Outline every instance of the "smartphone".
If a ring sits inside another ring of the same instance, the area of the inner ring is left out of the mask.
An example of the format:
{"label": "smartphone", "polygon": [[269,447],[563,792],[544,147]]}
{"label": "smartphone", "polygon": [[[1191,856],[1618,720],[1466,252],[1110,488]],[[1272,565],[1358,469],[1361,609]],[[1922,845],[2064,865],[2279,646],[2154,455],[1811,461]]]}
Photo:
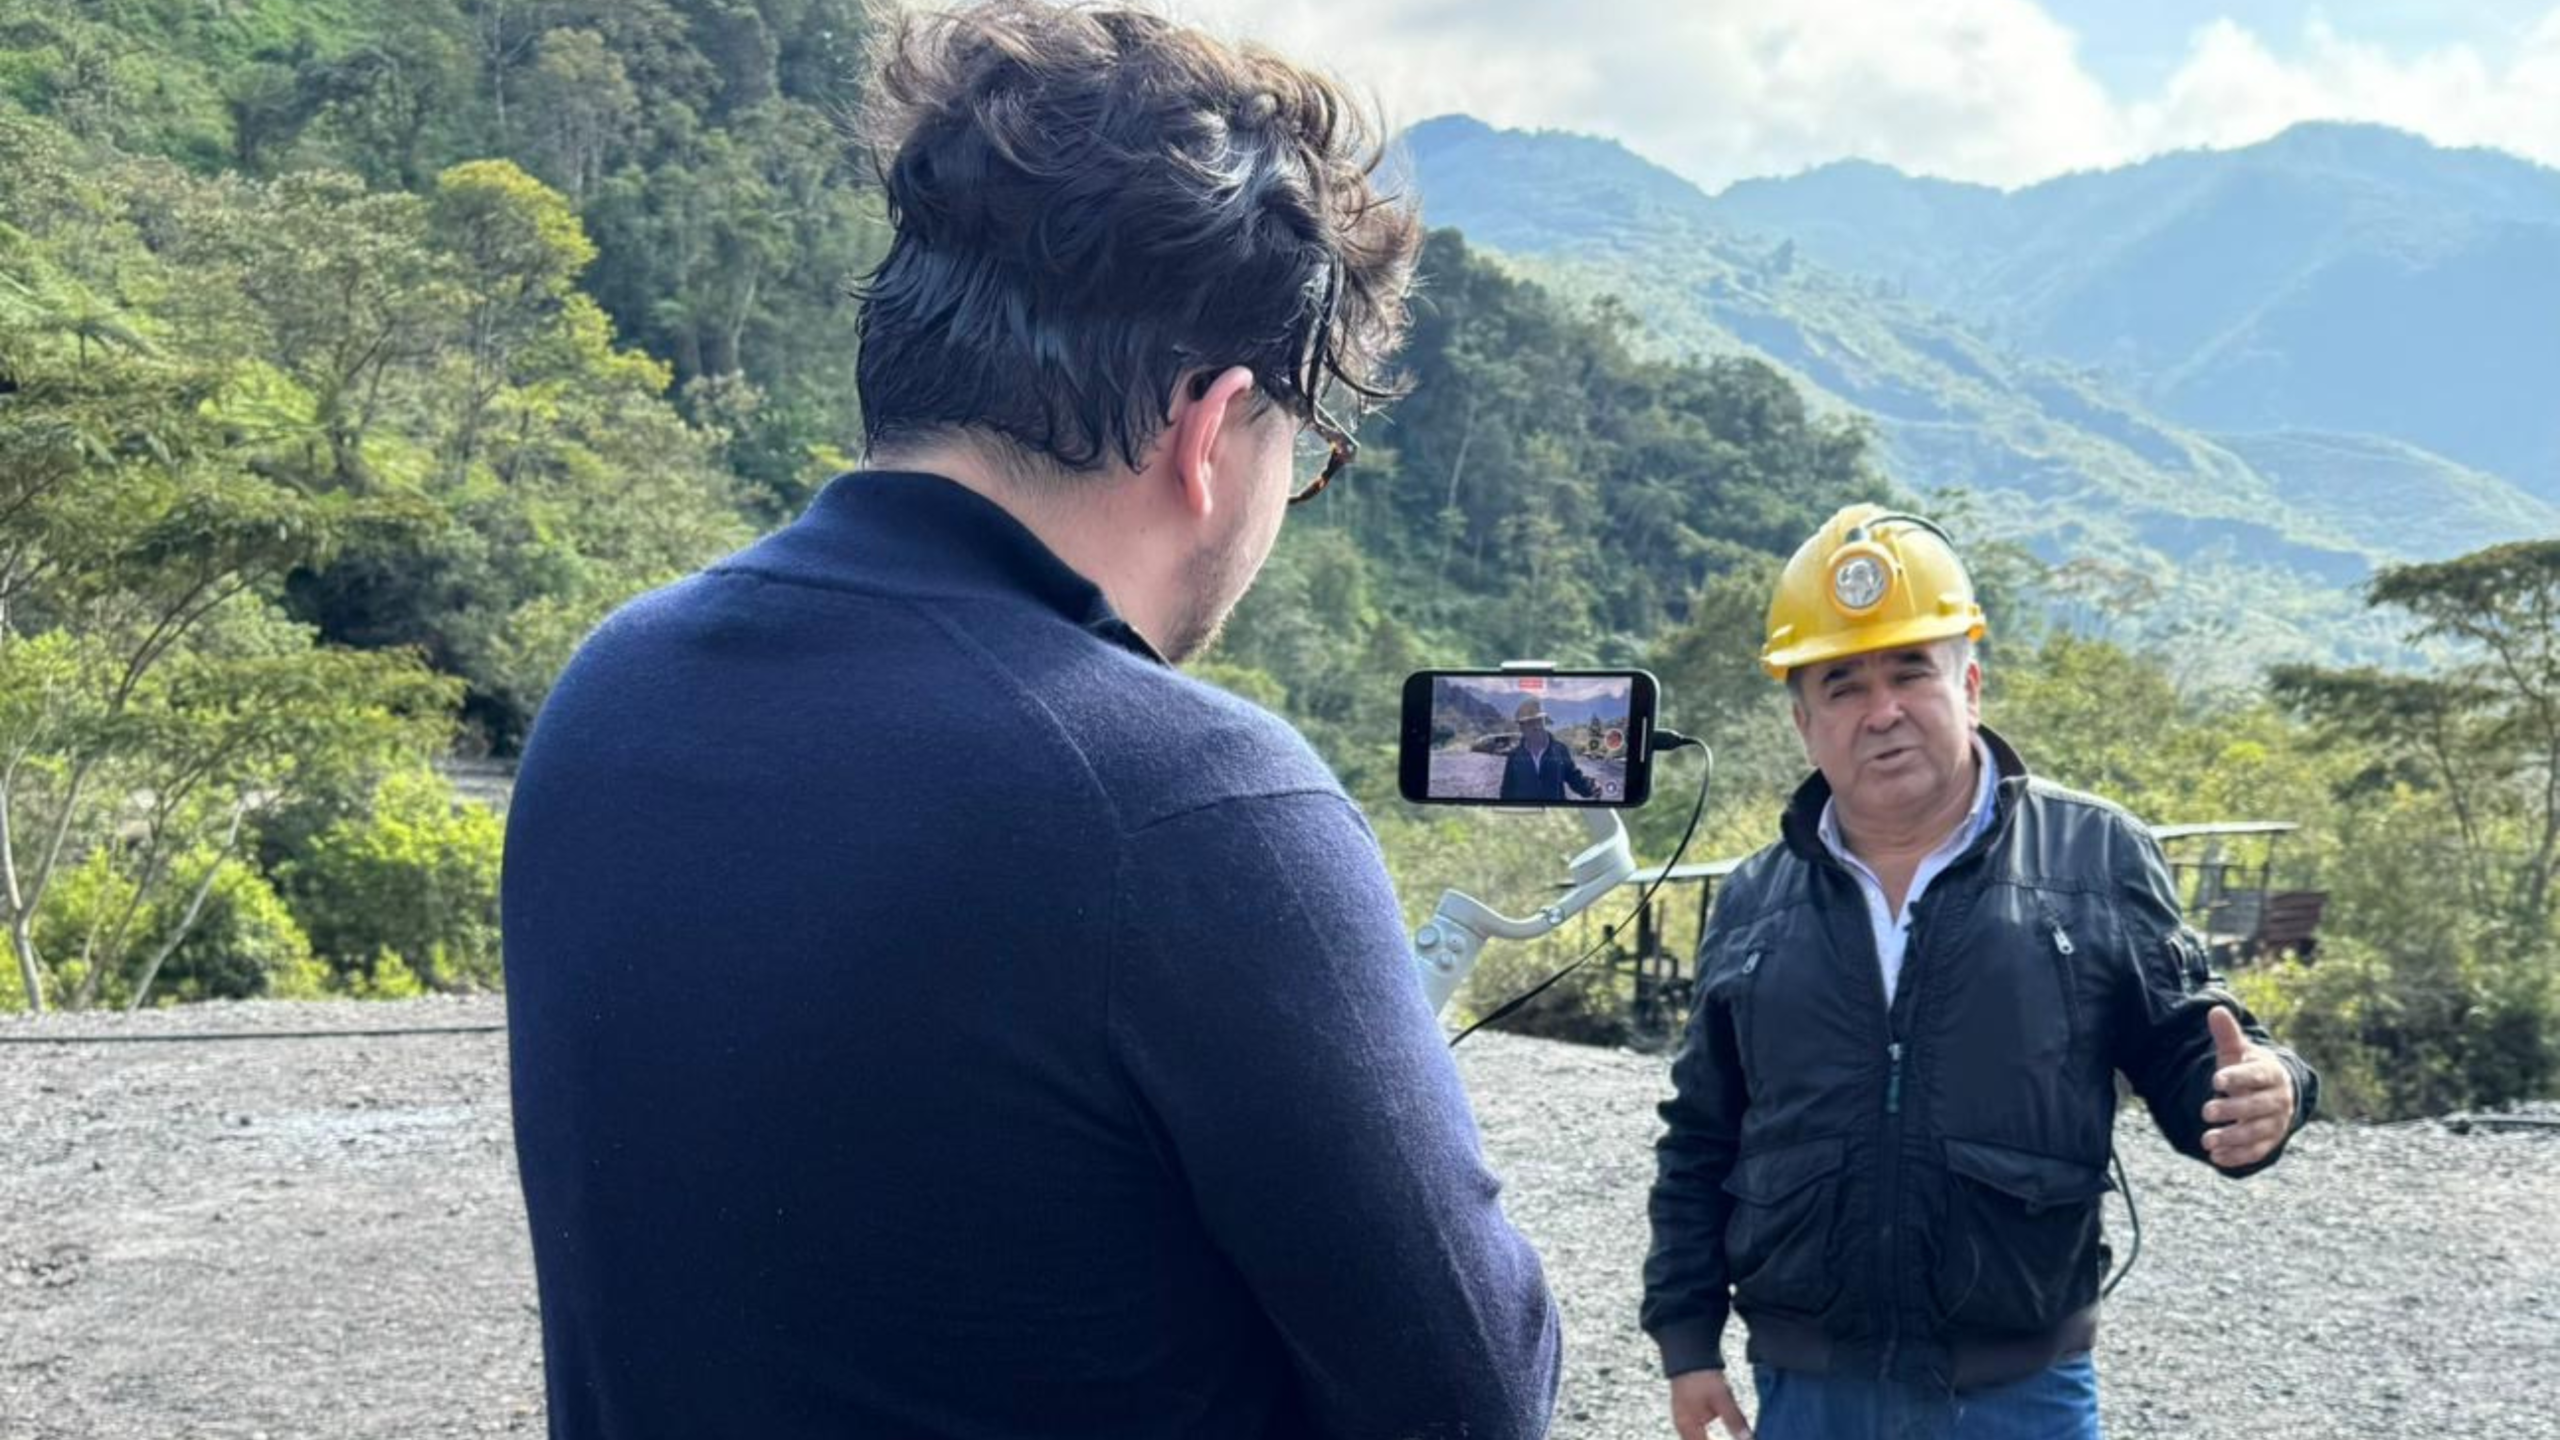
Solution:
{"label": "smartphone", "polygon": [[1531,807],[1596,806],[1635,807],[1649,800],[1658,683],[1643,670],[1523,670],[1428,670],[1408,676],[1403,692],[1399,773],[1401,795],[1414,803]]}

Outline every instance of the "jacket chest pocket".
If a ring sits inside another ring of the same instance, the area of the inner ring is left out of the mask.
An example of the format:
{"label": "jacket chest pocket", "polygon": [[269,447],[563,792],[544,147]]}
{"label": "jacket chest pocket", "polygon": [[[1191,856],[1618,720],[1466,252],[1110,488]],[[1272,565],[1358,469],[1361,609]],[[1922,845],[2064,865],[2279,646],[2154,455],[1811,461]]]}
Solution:
{"label": "jacket chest pocket", "polygon": [[1755,1034],[1758,1028],[1755,986],[1766,952],[1756,946],[1745,950],[1728,992],[1738,1051],[1747,1080],[1755,1080],[1764,1073],[1755,1046]]}
{"label": "jacket chest pocket", "polygon": [[2091,924],[2071,898],[2020,888],[1987,895],[1966,930],[1930,955],[1932,1005],[1925,1027],[1940,1054],[1967,1057],[1949,1078],[1965,1083],[1957,1100],[1968,1114],[1979,1106],[2001,1114],[2005,1097],[2044,1094],[2066,1077],[2083,1078],[2093,1043],[2081,1012],[2089,1000],[2083,990],[2101,971]]}
{"label": "jacket chest pocket", "polygon": [[1933,1295],[1945,1324],[1962,1331],[2026,1334],[2044,1331],[2096,1300],[2105,1256],[2100,1242],[2101,1200],[2111,1186],[2103,1168],[1991,1143],[1949,1139],[1945,1143],[1947,1209],[1932,1277]]}
{"label": "jacket chest pocket", "polygon": [[1843,1268],[1837,1261],[1836,1235],[1844,1141],[1833,1136],[1741,1156],[1724,1184],[1733,1206],[1725,1231],[1726,1257],[1737,1300],[1752,1308],[1808,1315],[1820,1314],[1841,1290]]}
{"label": "jacket chest pocket", "polygon": [[2082,970],[2096,958],[2088,953],[2084,938],[2093,938],[2094,925],[2087,920],[2070,914],[2068,908],[2049,897],[2039,897],[2035,909],[2035,947],[2053,968],[2068,1047],[2076,1051],[2089,1033],[2083,1021]]}
{"label": "jacket chest pocket", "polygon": [[1856,987],[1877,988],[1875,974],[1846,964],[1817,937],[1808,938],[1777,927],[1738,937],[1713,982],[1717,1000],[1731,1015],[1736,1050],[1754,1102],[1795,1103],[1837,1088],[1844,1072],[1884,1045],[1872,1001]]}

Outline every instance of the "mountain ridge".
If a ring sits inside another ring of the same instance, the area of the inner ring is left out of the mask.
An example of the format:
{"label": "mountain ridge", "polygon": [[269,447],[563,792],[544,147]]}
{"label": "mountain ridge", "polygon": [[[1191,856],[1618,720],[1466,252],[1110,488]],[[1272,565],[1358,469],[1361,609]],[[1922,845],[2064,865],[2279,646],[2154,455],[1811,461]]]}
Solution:
{"label": "mountain ridge", "polygon": [[[2020,193],[1910,177],[1865,161],[1808,172],[1815,186],[1880,196],[1880,208],[1796,233],[1741,232],[1727,222],[1733,208],[1610,140],[1442,118],[1408,132],[1399,148],[1431,223],[1453,225],[1524,273],[1587,302],[1623,301],[1674,354],[1758,354],[1801,381],[1815,402],[1869,416],[1885,470],[1923,496],[1960,488],[1979,496],[1997,529],[2057,563],[2091,558],[2130,571],[2176,566],[2219,577],[2184,600],[2234,627],[2273,627],[2270,643],[2298,643],[2305,624],[2350,654],[2387,653],[2389,638],[2360,630],[2338,598],[2383,562],[2440,558],[2560,523],[2560,508],[2492,467],[2385,428],[2392,407],[2369,402],[2353,420],[2314,405],[2298,416],[2271,404],[2248,339],[2293,325],[2356,265],[2329,260],[2304,284],[2290,283],[2300,225],[2283,229],[2264,268],[2285,282],[2248,274],[2236,249],[2217,290],[2190,280],[2196,309],[2222,327],[2187,337],[2178,367],[2128,375],[2134,360],[2063,346],[2007,314],[1968,315],[1962,298],[2006,272],[1975,253],[1973,277],[1886,275],[1824,262],[1825,234],[1944,232],[1936,245],[1975,245]],[[2388,198],[2248,157],[2216,168],[2214,152],[2192,152],[2140,177],[2173,197],[2273,184],[2273,206],[2323,196],[2327,214],[2389,213]],[[2011,285],[2049,285],[2042,310],[2098,333],[2141,306],[2028,251],[2007,255]],[[2389,156],[2425,142],[2350,131],[2289,132],[2278,151]],[[2143,202],[2108,192],[2104,172],[2066,178],[2034,203],[2103,216]],[[2540,202],[2531,166],[2491,154],[2493,208],[2529,217]],[[2220,407],[2193,399],[2220,386],[2235,397]],[[2352,469],[2338,485],[2321,483],[2320,465]],[[2437,230],[2459,249],[2474,233]],[[2189,214],[2168,204],[2170,229]],[[2451,190],[2485,183],[2454,176]]]}
{"label": "mountain ridge", "polygon": [[2545,397],[2560,386],[2560,172],[2493,148],[2448,149],[2386,126],[2309,121],[2251,147],[2174,152],[2110,170],[2075,173],[2008,192],[1910,176],[1866,161],[1729,187],[1709,202],[1707,223],[1726,230],[1795,241],[1807,255],[1841,271],[1887,278],[1933,304],[1993,320],[1995,333],[2039,354],[2101,369],[2115,387],[2168,418],[2207,429],[2371,430],[2498,475],[2547,500],[2560,503],[2560,422]]}

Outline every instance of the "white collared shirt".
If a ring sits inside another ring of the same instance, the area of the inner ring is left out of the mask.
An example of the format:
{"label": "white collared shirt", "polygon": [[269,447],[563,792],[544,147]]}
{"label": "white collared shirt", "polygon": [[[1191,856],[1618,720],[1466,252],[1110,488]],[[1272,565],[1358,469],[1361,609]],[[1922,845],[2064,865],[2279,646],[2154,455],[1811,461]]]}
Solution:
{"label": "white collared shirt", "polygon": [[1817,830],[1824,844],[1859,881],[1866,902],[1888,1006],[1892,1003],[1908,945],[1909,912],[1935,877],[1964,852],[1990,824],[1995,812],[1997,766],[1987,746],[1977,733],[1973,742],[1980,770],[1974,805],[1966,818],[1918,865],[1898,915],[1889,908],[1882,882],[1868,866],[1848,849],[1840,830],[1834,801],[1826,801]]}

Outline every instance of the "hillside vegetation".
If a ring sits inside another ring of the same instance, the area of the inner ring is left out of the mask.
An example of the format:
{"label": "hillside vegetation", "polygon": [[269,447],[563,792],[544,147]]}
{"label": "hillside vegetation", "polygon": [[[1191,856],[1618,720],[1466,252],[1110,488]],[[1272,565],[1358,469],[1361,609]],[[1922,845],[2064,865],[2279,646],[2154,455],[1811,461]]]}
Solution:
{"label": "hillside vegetation", "polygon": [[[222,996],[386,995],[498,985],[498,820],[454,799],[434,760],[515,752],[566,656],[603,613],[787,520],[855,447],[850,286],[882,248],[881,202],[842,139],[865,22],[856,0],[434,0],[388,8],[315,0],[0,2],[0,930],[0,1005],[96,1007]],[[1280,710],[1309,735],[1372,814],[1403,892],[1419,909],[1446,883],[1526,900],[1552,883],[1562,827],[1405,808],[1393,799],[1394,704],[1410,668],[1529,656],[1656,669],[1676,724],[1717,744],[1717,792],[1701,854],[1755,848],[1801,766],[1782,701],[1753,658],[1780,559],[1841,503],[1911,497],[1912,455],[1932,456],[1928,502],[1964,541],[1993,617],[1991,715],[2043,770],[2169,821],[2274,814],[2309,826],[2285,877],[2334,895],[2322,963],[2262,971],[2257,998],[2335,1068],[2346,1108],[2382,1112],[2526,1093],[2549,1084],[2560,732],[2560,545],[2510,545],[2378,576],[2367,606],[2347,593],[2401,529],[2539,522],[2493,478],[2406,447],[2298,430],[2209,439],[2158,420],[2072,369],[2014,355],[1891,289],[1701,231],[1512,262],[1481,248],[1569,209],[1539,195],[1607,178],[1577,149],[1427,242],[1402,402],[1363,424],[1361,463],[1288,524],[1270,567],[1199,674]],[[2420,480],[2471,497],[2383,526],[2305,511],[2348,463],[2378,497]],[[1640,849],[1659,856],[1682,816],[1670,802],[1635,817]],[[1524,950],[1489,968],[1470,1005],[1485,1006],[1541,957]],[[2405,658],[2418,645],[2425,669],[2340,669],[2341,655]],[[1665,222],[1695,223],[1693,198],[1658,186]],[[1685,799],[1687,760],[1667,764],[1661,793]],[[2411,855],[2454,881],[2409,885]]]}

